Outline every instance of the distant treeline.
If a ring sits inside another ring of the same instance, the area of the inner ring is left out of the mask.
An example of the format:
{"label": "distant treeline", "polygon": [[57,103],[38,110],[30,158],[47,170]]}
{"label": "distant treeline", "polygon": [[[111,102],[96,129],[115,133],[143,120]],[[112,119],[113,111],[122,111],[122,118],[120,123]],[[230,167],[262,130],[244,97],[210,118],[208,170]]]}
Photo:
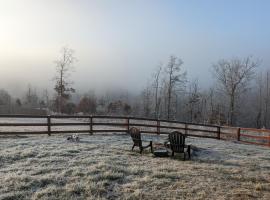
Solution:
{"label": "distant treeline", "polygon": [[93,90],[85,94],[81,94],[72,87],[65,73],[69,72],[75,60],[72,50],[64,48],[62,52],[66,60],[59,59],[56,68],[55,89],[55,94],[51,95],[46,89],[38,95],[36,91],[30,86],[26,90],[25,95],[20,98],[14,98],[4,89],[0,90],[0,114],[14,114],[23,111],[27,114],[47,113],[82,114],[128,115],[133,116],[177,120],[191,122],[206,123],[224,125],[263,128],[270,128],[269,95],[269,75],[268,71],[262,72],[258,72],[258,66],[262,63],[258,60],[255,60],[251,57],[241,59],[235,58],[228,60],[220,60],[211,67],[215,84],[211,87],[207,89],[202,89],[198,80],[187,80],[187,73],[182,69],[183,61],[175,56],[171,56],[166,64],[160,65],[156,68],[148,83],[139,95],[135,95],[128,91],[116,92],[109,92],[97,96]]}

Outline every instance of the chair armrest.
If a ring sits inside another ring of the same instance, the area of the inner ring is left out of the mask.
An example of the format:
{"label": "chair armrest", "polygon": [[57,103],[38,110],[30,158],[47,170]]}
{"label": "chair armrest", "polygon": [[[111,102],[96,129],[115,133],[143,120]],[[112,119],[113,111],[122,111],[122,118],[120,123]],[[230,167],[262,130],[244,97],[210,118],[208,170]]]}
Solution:
{"label": "chair armrest", "polygon": [[149,143],[150,146],[153,142],[154,141],[145,140],[140,140],[145,143]]}

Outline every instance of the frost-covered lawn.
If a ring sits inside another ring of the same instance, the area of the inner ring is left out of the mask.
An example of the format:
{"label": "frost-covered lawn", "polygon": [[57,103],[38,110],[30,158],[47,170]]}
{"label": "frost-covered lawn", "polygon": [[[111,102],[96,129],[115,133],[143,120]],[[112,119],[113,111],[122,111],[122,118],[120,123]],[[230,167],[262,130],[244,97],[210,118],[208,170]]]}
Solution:
{"label": "frost-covered lawn", "polygon": [[77,199],[257,199],[270,199],[270,148],[228,142],[209,139],[189,138],[188,142],[197,147],[191,160],[185,162],[178,158],[155,158],[147,151],[141,156],[138,151],[132,152],[130,150],[132,143],[129,135],[105,135],[97,134],[92,136],[86,135],[81,135],[81,143],[70,143],[66,141],[66,135],[40,136],[0,137],[0,199]]}

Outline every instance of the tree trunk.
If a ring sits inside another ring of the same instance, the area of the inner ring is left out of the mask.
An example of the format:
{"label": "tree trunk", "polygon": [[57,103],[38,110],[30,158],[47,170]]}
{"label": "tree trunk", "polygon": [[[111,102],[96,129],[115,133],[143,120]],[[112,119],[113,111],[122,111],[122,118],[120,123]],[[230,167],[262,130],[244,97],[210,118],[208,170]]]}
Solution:
{"label": "tree trunk", "polygon": [[233,93],[230,98],[230,125],[233,126],[235,122],[234,116],[235,108],[235,97]]}
{"label": "tree trunk", "polygon": [[169,120],[170,119],[170,115],[171,101],[171,90],[169,87],[168,94],[168,100],[167,113],[167,119]]}
{"label": "tree trunk", "polygon": [[157,79],[155,91],[155,118],[157,119],[159,115],[159,109],[158,94],[158,90],[159,84]]}
{"label": "tree trunk", "polygon": [[172,86],[172,72],[173,74],[172,70],[172,66],[170,69],[169,87],[168,88],[168,99],[167,114],[167,118],[169,121],[170,118],[170,116],[171,112],[170,114],[171,104],[171,100]]}
{"label": "tree trunk", "polygon": [[61,70],[60,73],[60,89],[59,104],[59,108],[58,112],[62,113],[62,105],[63,91],[63,70]]}

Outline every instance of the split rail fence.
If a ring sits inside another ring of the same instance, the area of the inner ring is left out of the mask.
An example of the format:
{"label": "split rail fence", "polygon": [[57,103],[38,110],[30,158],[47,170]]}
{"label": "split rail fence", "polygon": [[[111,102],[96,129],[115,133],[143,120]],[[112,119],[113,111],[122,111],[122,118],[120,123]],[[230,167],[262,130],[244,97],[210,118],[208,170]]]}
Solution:
{"label": "split rail fence", "polygon": [[[69,115],[0,115],[0,135],[9,135],[32,134],[46,134],[50,135],[54,134],[79,133],[87,133],[92,134],[100,132],[122,133],[128,131],[130,127],[138,127],[143,133],[152,134],[166,134],[176,130],[184,132],[188,136],[229,140],[239,141],[252,144],[268,146],[270,147],[270,130],[264,129],[241,128],[237,127],[229,127],[206,124],[191,123],[176,121],[133,117],[115,116]],[[33,131],[32,130],[19,128],[22,127],[43,127],[43,130],[37,129]],[[57,127],[70,127],[73,126],[67,130],[57,129]],[[19,127],[15,132],[6,127]],[[74,127],[80,127],[80,128],[74,130]]]}

